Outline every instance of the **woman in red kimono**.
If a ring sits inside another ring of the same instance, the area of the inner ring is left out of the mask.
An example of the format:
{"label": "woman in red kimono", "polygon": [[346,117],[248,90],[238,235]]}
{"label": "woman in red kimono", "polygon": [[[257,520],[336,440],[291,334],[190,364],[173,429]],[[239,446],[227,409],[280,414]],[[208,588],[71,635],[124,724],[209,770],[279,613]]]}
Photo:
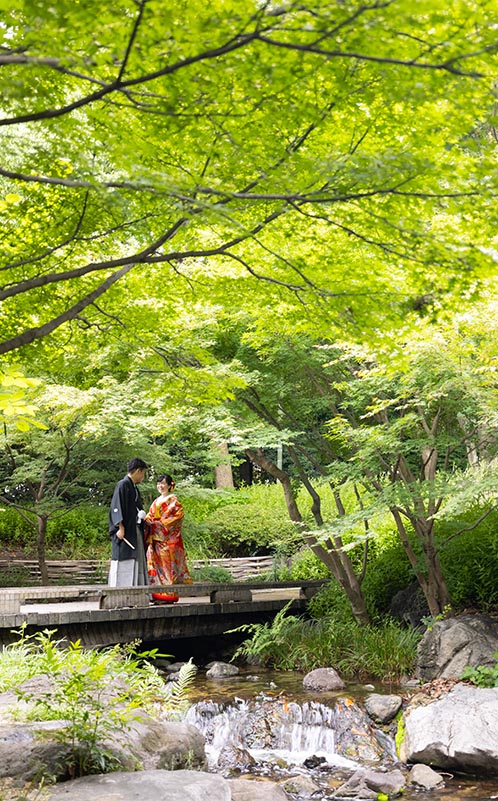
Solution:
{"label": "woman in red kimono", "polygon": [[[173,492],[175,484],[171,476],[163,473],[157,480],[157,488],[160,494],[153,502],[145,518],[145,538],[147,546],[147,565],[150,585],[191,584],[192,580],[186,562],[184,547],[181,535],[181,530],[184,511],[181,503]],[[177,600],[176,596],[169,599]]]}

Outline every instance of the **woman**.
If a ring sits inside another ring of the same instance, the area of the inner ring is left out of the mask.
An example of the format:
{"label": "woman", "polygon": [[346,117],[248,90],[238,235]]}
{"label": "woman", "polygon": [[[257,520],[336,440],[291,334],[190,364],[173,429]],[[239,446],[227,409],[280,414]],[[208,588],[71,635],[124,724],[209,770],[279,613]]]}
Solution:
{"label": "woman", "polygon": [[177,497],[173,492],[175,483],[170,475],[162,474],[157,478],[157,488],[160,495],[153,501],[145,518],[145,538],[147,546],[147,565],[150,585],[191,584],[192,580],[186,562],[184,547],[181,535],[181,529],[184,512],[183,508]]}

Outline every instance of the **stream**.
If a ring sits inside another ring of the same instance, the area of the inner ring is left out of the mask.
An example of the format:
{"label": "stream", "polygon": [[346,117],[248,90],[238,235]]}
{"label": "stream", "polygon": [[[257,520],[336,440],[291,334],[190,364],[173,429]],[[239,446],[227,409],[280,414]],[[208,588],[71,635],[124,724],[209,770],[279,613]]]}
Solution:
{"label": "stream", "polygon": [[[220,679],[208,679],[201,668],[189,696],[193,703],[186,716],[186,721],[196,726],[205,736],[209,770],[225,776],[258,776],[282,783],[299,776],[299,782],[312,780],[312,800],[333,799],[333,794],[358,767],[392,770],[398,766],[393,738],[394,730],[384,731],[374,725],[364,711],[362,701],[371,692],[395,693],[400,690],[395,686],[349,685],[344,691],[329,693],[303,691],[301,674],[268,670],[260,667],[242,667],[238,675]],[[487,801],[498,798],[498,781],[445,774],[445,788],[430,792],[418,791],[408,785],[403,794],[404,801],[471,801]],[[290,794],[290,798],[311,798],[297,794]]]}

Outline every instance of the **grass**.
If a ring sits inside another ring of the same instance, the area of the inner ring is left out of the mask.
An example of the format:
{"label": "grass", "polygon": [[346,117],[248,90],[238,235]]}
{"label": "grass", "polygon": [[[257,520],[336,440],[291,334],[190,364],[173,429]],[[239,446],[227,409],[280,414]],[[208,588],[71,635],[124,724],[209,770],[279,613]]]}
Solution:
{"label": "grass", "polygon": [[307,671],[320,667],[334,667],[345,680],[376,680],[394,682],[411,673],[415,663],[417,645],[421,635],[416,629],[404,627],[392,619],[379,626],[362,626],[350,620],[338,621],[329,617],[318,620],[309,620],[287,615],[287,606],[275,618],[272,623],[254,624],[239,628],[252,635],[240,645],[234,656],[255,657],[262,663],[277,669]]}

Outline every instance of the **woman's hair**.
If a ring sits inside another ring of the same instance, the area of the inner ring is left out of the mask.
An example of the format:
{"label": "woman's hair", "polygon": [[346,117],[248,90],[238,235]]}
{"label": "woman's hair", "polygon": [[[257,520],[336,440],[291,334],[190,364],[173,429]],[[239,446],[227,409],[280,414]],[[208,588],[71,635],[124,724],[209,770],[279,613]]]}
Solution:
{"label": "woman's hair", "polygon": [[172,477],[168,474],[161,474],[157,476],[157,483],[162,482],[160,481],[165,481],[171,486],[174,482]]}

